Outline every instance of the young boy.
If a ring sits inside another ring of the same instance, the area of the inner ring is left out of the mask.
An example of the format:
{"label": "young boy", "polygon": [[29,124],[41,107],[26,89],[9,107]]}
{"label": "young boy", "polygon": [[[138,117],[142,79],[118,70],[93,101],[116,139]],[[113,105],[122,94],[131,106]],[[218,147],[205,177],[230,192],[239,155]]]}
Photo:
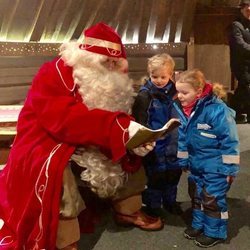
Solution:
{"label": "young boy", "polygon": [[[163,138],[157,140],[154,150],[144,157],[143,162],[147,177],[147,185],[145,190],[143,193],[143,202],[146,206],[146,212],[153,216],[158,216],[162,214],[161,205],[172,214],[181,214],[182,211],[179,205],[176,201],[177,187],[182,172],[177,163],[177,128]],[[177,117],[177,113],[173,107],[173,99],[176,95],[175,85],[171,78],[173,74],[175,63],[173,59],[170,55],[163,53],[149,58],[148,63],[148,70],[149,78],[146,82],[140,89],[135,101],[132,112],[137,122],[151,129],[158,129],[160,128],[173,117]]]}

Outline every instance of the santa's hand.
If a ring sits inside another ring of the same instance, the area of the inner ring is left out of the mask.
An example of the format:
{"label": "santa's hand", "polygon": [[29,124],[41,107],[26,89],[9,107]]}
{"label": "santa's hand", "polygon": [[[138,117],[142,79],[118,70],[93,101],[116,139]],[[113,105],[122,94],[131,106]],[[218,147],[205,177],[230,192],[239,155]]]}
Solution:
{"label": "santa's hand", "polygon": [[132,148],[133,153],[139,156],[143,157],[149,153],[149,152],[153,150],[155,146],[155,142],[151,142],[144,144],[133,149]]}

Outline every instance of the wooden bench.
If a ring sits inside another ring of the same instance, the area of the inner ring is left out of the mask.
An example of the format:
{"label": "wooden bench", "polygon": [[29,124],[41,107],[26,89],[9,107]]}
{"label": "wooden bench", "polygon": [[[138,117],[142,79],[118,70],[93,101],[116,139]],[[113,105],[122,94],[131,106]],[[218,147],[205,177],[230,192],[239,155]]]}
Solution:
{"label": "wooden bench", "polygon": [[22,105],[0,105],[0,169],[2,169],[7,160],[9,152],[15,136],[16,134],[16,125],[18,117],[19,114],[22,107]]}

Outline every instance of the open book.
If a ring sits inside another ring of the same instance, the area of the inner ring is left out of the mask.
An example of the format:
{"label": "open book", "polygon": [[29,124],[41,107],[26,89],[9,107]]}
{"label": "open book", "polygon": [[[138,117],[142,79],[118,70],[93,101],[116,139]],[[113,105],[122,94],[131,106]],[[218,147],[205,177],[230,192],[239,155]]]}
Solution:
{"label": "open book", "polygon": [[145,143],[154,141],[162,137],[171,131],[176,128],[180,125],[180,123],[179,119],[175,118],[173,118],[169,120],[162,128],[155,130],[150,129],[142,125],[141,126],[139,130],[130,138],[126,144],[126,148],[128,149],[132,149],[137,147]]}

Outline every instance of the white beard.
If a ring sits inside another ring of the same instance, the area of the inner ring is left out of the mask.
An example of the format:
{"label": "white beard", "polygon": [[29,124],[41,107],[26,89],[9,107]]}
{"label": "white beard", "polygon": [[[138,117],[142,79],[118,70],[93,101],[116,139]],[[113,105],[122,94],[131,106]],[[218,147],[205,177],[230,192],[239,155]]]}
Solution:
{"label": "white beard", "polygon": [[[132,82],[126,74],[110,71],[100,64],[98,65],[86,67],[86,61],[84,65],[79,64],[73,68],[73,75],[74,81],[79,87],[79,93],[80,93],[84,103],[89,109],[93,109],[97,108],[109,111],[122,111],[128,113],[130,113],[133,102],[134,91],[133,89]],[[91,147],[82,147],[77,149],[78,153],[72,154],[72,159],[79,165],[87,169],[81,173],[81,179],[89,184],[89,186],[93,192],[97,193],[98,197],[105,198],[115,196],[116,192],[122,187],[127,179],[127,173],[125,173],[119,163],[114,163],[103,154],[99,150],[97,147],[89,146]]]}
{"label": "white beard", "polygon": [[106,62],[107,56],[102,55],[79,49],[79,42],[73,41],[63,44],[60,48],[60,54],[65,63],[73,68],[73,74],[74,82],[80,87],[79,91],[83,99],[84,104],[90,109],[98,108],[110,111],[122,111],[129,112],[133,102],[134,91],[132,85],[132,80],[125,74],[109,70],[103,66],[102,62]]}
{"label": "white beard", "polygon": [[131,109],[133,102],[133,98],[134,92],[131,79],[125,74],[108,70],[100,64],[97,68],[88,68],[86,67],[82,68],[80,64],[78,67],[74,69],[73,74],[74,81],[79,87],[79,92],[83,99],[84,104],[90,109],[94,109],[96,108],[105,110],[110,111],[123,111],[127,113],[131,111]]}

